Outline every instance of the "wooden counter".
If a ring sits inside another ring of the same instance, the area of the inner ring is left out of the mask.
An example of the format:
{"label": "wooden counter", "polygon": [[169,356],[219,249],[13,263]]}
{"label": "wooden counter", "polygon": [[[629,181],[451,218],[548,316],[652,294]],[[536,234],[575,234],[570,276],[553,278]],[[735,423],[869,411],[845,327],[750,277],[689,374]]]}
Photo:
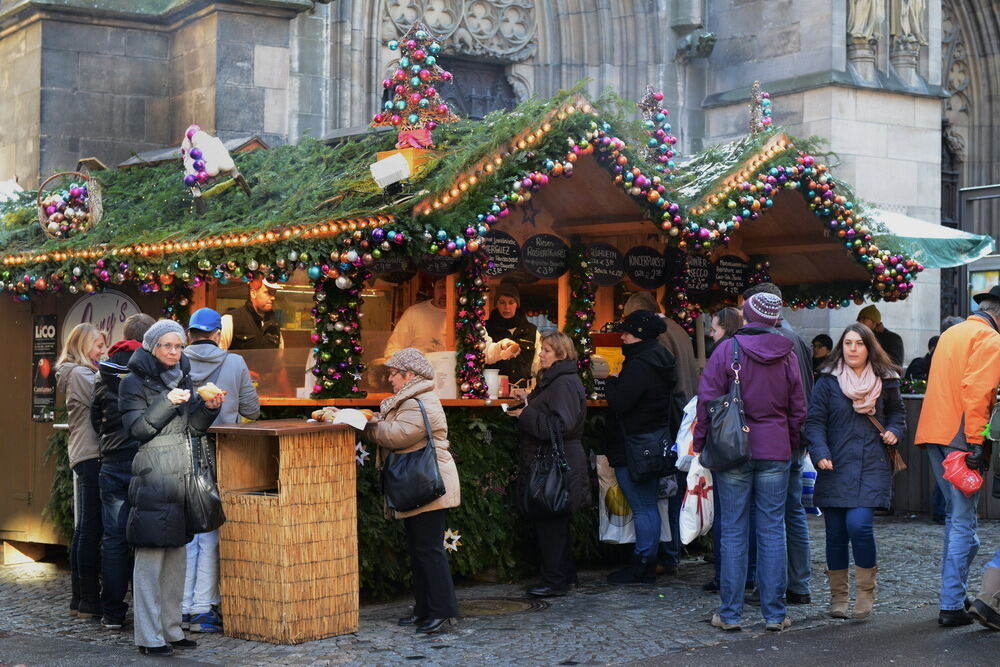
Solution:
{"label": "wooden counter", "polygon": [[283,644],[291,644],[358,631],[359,579],[358,565],[355,431],[348,426],[294,419],[280,419],[214,427],[209,430],[217,436],[217,478],[227,520],[220,530],[220,591],[226,636]]}
{"label": "wooden counter", "polygon": [[[388,394],[372,394],[365,398],[343,399],[309,399],[274,397],[260,397],[260,404],[264,407],[308,407],[313,409],[324,406],[347,407],[377,407]],[[499,407],[500,403],[514,404],[518,403],[518,399],[508,398],[501,399],[442,399],[441,402],[444,407]],[[587,402],[588,407],[606,407],[608,403],[604,400],[592,400]]]}

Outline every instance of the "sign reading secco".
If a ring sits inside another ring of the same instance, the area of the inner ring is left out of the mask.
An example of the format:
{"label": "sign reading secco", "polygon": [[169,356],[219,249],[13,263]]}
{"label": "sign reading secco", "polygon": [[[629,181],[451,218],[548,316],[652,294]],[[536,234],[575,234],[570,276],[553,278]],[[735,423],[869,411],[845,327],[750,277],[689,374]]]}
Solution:
{"label": "sign reading secco", "polygon": [[130,316],[142,312],[138,306],[128,295],[112,290],[86,296],[76,301],[70,309],[61,330],[61,345],[65,345],[71,331],[77,324],[84,323],[93,324],[104,333],[109,346],[122,339],[125,320]]}

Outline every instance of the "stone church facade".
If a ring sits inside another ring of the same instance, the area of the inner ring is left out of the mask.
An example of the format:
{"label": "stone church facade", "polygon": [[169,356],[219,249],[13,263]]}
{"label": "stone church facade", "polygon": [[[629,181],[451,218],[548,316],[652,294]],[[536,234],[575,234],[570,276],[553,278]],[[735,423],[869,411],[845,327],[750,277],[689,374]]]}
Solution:
{"label": "stone church facade", "polygon": [[[16,178],[23,187],[32,187],[53,170],[74,167],[79,157],[94,156],[116,165],[134,153],[177,145],[184,128],[193,121],[225,138],[257,135],[272,145],[308,136],[325,137],[363,128],[378,105],[393,53],[382,47],[420,18],[445,44],[444,63],[456,73],[456,84],[444,93],[464,115],[476,117],[534,95],[545,97],[585,79],[589,95],[612,89],[626,99],[639,99],[648,83],[664,91],[684,153],[745,133],[749,85],[758,78],[774,98],[775,120],[797,136],[823,136],[840,159],[835,174],[853,184],[859,197],[873,204],[933,222],[955,222],[958,187],[1000,183],[1000,5],[977,0],[193,0],[0,0],[0,181]],[[922,350],[938,319],[941,278],[935,270],[921,276],[920,298],[885,306],[887,324],[905,337],[909,357]],[[805,313],[797,319],[806,332],[835,329],[854,316],[853,309],[835,313]],[[964,274],[945,274],[945,310],[961,310]],[[987,215],[977,215],[973,231],[996,234]]]}

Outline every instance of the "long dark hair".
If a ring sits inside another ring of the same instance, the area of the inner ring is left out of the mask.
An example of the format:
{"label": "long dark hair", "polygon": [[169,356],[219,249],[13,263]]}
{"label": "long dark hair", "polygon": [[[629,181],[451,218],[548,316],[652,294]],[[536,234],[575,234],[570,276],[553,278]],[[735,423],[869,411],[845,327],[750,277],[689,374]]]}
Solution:
{"label": "long dark hair", "polygon": [[742,315],[738,309],[734,307],[725,307],[713,313],[712,317],[718,320],[720,328],[725,332],[724,340],[730,338],[735,334],[737,330],[744,325]]}
{"label": "long dark hair", "polygon": [[843,360],[843,345],[847,334],[853,332],[859,335],[868,352],[868,362],[872,367],[873,372],[880,378],[901,377],[902,369],[897,365],[893,361],[881,346],[874,334],[866,325],[856,322],[848,325],[840,336],[836,345],[831,351],[820,368],[820,372],[829,372],[835,369]]}

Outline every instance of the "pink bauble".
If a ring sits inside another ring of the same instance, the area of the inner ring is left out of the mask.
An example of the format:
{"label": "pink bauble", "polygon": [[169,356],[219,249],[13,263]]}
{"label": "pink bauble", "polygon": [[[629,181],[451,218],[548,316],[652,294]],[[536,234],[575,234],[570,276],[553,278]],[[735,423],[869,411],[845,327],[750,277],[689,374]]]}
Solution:
{"label": "pink bauble", "polygon": [[421,99],[420,93],[415,92],[409,95],[409,101],[411,105],[418,105]]}
{"label": "pink bauble", "polygon": [[186,133],[186,137],[191,140],[197,132],[201,130],[200,126],[196,124],[192,124],[187,128]]}
{"label": "pink bauble", "polygon": [[392,85],[392,80],[390,79],[384,79],[382,83],[384,89],[385,88],[390,88]]}
{"label": "pink bauble", "polygon": [[437,112],[442,115],[448,114],[449,110],[449,109],[447,105],[446,104],[442,104],[437,107]]}
{"label": "pink bauble", "polygon": [[196,174],[196,178],[199,184],[204,184],[209,180],[209,176],[207,172],[201,171]]}
{"label": "pink bauble", "polygon": [[442,70],[441,75],[442,80],[446,81],[450,81],[452,78],[452,73],[448,71],[443,71]]}
{"label": "pink bauble", "polygon": [[432,86],[426,86],[423,92],[425,97],[431,98],[435,96],[437,93],[436,89]]}
{"label": "pink bauble", "polygon": [[418,74],[419,79],[426,82],[431,79],[431,74],[429,70],[425,69],[421,69]]}

